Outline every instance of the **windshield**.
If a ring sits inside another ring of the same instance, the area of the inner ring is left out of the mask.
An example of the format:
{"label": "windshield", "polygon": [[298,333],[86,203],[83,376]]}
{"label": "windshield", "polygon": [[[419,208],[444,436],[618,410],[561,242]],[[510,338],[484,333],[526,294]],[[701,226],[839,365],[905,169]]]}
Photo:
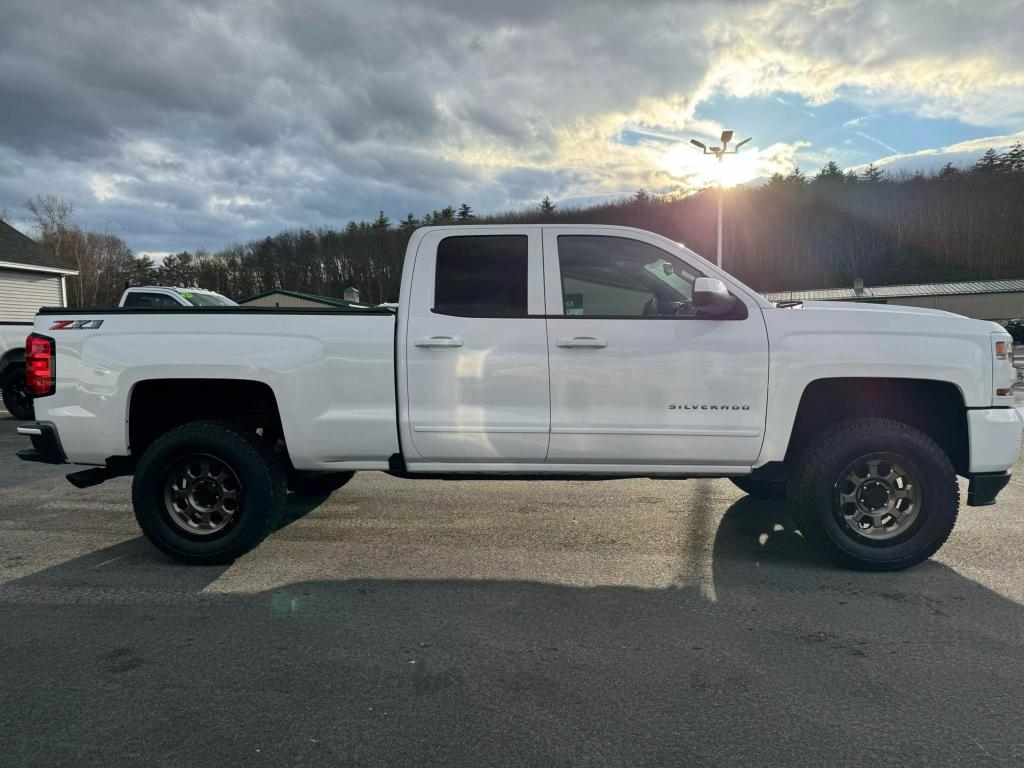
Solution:
{"label": "windshield", "polygon": [[688,273],[681,274],[677,271],[672,263],[665,259],[658,259],[657,261],[644,265],[644,269],[670,288],[681,297],[688,301],[692,300],[693,288],[696,278]]}
{"label": "windshield", "polygon": [[194,306],[237,306],[237,303],[217,293],[204,293],[182,292],[179,295],[189,303]]}

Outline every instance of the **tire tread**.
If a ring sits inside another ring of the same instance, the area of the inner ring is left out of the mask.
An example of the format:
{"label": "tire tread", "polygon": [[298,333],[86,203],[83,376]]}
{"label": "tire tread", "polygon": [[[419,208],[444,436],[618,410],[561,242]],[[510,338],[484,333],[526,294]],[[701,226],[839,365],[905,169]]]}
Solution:
{"label": "tire tread", "polygon": [[[286,494],[285,473],[280,461],[264,441],[231,422],[207,420],[187,423],[169,431],[153,442],[141,458],[136,469],[136,478],[146,475],[163,447],[180,439],[184,435],[197,434],[207,438],[217,434],[235,441],[240,450],[257,466],[271,489],[273,501],[263,513],[259,524],[248,526],[244,534],[234,541],[229,548],[214,554],[196,554],[185,551],[167,541],[154,527],[148,516],[140,511],[145,503],[144,494],[151,491],[141,483],[133,483],[133,504],[136,519],[143,532],[152,543],[168,555],[182,562],[215,564],[230,562],[253,548],[280,525],[284,510]],[[245,510],[245,514],[253,514],[253,510]]]}
{"label": "tire tread", "polygon": [[[846,567],[862,570],[898,570],[910,567],[929,558],[945,543],[955,524],[960,504],[960,492],[955,470],[947,455],[933,439],[918,429],[897,421],[875,417],[862,417],[841,421],[825,429],[808,442],[796,463],[795,471],[790,475],[787,486],[788,507],[794,522],[808,541],[835,562]],[[912,556],[897,560],[856,554],[838,544],[820,522],[813,486],[815,474],[819,467],[852,441],[873,430],[886,440],[894,438],[911,442],[939,465],[945,487],[931,490],[939,504],[943,498],[952,500],[949,524],[933,539]]]}

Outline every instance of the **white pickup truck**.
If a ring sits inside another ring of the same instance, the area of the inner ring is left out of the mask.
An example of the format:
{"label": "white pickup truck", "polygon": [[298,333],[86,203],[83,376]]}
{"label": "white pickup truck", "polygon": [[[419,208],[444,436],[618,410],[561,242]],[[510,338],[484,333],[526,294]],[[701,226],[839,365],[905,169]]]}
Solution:
{"label": "white pickup truck", "polygon": [[[31,323],[0,323],[0,396],[5,407],[15,418],[25,420],[33,418],[33,398],[25,383],[25,361],[24,352],[26,336],[31,332]],[[158,286],[128,287],[121,295],[118,306],[135,308],[154,307],[236,306],[235,302],[218,293],[201,289]]]}
{"label": "white pickup truck", "polygon": [[133,474],[133,503],[140,527],[159,549],[187,563],[226,562],[251,548],[275,526],[288,488],[300,493],[329,493],[361,470],[380,470],[400,477],[507,478],[728,477],[751,495],[786,499],[806,539],[843,566],[895,570],[925,560],[943,544],[955,523],[960,501],[957,474],[969,479],[968,505],[992,504],[1018,455],[1023,421],[1013,405],[1010,336],[996,324],[925,309],[850,303],[773,304],[680,244],[648,232],[618,226],[435,226],[416,231],[408,246],[398,308],[345,310],[202,307],[188,309],[44,310],[37,316],[28,356],[28,383],[36,398],[37,422],[18,428],[34,445],[19,454],[26,460],[94,465],[67,477],[81,488],[120,474]]}

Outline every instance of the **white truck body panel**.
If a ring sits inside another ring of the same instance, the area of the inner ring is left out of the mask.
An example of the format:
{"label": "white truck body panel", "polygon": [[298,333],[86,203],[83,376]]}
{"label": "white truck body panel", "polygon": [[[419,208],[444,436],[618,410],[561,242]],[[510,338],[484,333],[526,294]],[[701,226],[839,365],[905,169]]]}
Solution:
{"label": "white truck body panel", "polygon": [[[130,452],[128,421],[133,386],[151,379],[238,379],[265,383],[275,396],[289,453],[296,469],[385,469],[398,453],[409,472],[490,472],[685,475],[739,475],[784,458],[806,386],[819,379],[876,377],[947,382],[957,388],[968,411],[971,471],[1001,471],[1014,464],[1023,427],[1012,398],[994,393],[1013,376],[1009,362],[993,360],[994,341],[1010,338],[998,325],[920,308],[857,304],[808,303],[799,308],[779,308],[684,247],[653,234],[623,227],[511,225],[425,228],[414,233],[408,247],[397,314],[237,309],[74,313],[68,317],[103,319],[100,328],[50,332],[54,314],[38,315],[35,330],[57,341],[57,393],[36,400],[37,420],[54,423],[69,461],[92,465]],[[722,280],[746,311],[744,317],[609,317],[576,315],[566,309],[558,238],[580,236],[622,239],[658,249],[685,271]],[[513,317],[482,317],[435,311],[438,244],[449,238],[504,236],[523,237],[528,271],[525,314]]]}
{"label": "white truck body panel", "polygon": [[816,380],[839,377],[909,378],[954,383],[969,409],[1012,405],[1013,398],[994,397],[991,334],[1008,335],[995,323],[972,320],[937,310],[892,305],[807,302],[801,308],[765,310],[764,314],[772,349],[768,400],[771,404],[765,442],[758,465],[783,459],[800,399],[807,385]]}
{"label": "white truck body panel", "polygon": [[[104,315],[100,331],[50,332],[58,340],[57,393],[38,400],[37,418],[57,423],[65,452],[71,462],[100,465],[109,457],[129,454],[127,417],[132,389],[138,382],[156,379],[239,379],[266,383],[275,394],[290,455],[296,467],[307,469],[387,469],[387,458],[398,450],[394,390],[394,318],[388,315],[345,315],[233,312],[211,314],[189,309],[173,313],[112,313]],[[47,334],[48,323],[43,322],[38,330]]]}

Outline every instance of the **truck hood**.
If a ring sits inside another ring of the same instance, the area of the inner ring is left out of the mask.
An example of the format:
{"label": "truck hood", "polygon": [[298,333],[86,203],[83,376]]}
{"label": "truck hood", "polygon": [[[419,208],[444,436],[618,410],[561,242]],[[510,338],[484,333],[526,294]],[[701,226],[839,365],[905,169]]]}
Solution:
{"label": "truck hood", "polygon": [[805,322],[815,323],[814,316],[825,320],[824,313],[828,313],[829,324],[848,321],[851,328],[907,325],[918,327],[929,323],[936,330],[946,328],[969,332],[986,333],[1004,330],[997,323],[974,319],[938,309],[890,304],[829,301],[807,301],[794,311],[810,314]]}

